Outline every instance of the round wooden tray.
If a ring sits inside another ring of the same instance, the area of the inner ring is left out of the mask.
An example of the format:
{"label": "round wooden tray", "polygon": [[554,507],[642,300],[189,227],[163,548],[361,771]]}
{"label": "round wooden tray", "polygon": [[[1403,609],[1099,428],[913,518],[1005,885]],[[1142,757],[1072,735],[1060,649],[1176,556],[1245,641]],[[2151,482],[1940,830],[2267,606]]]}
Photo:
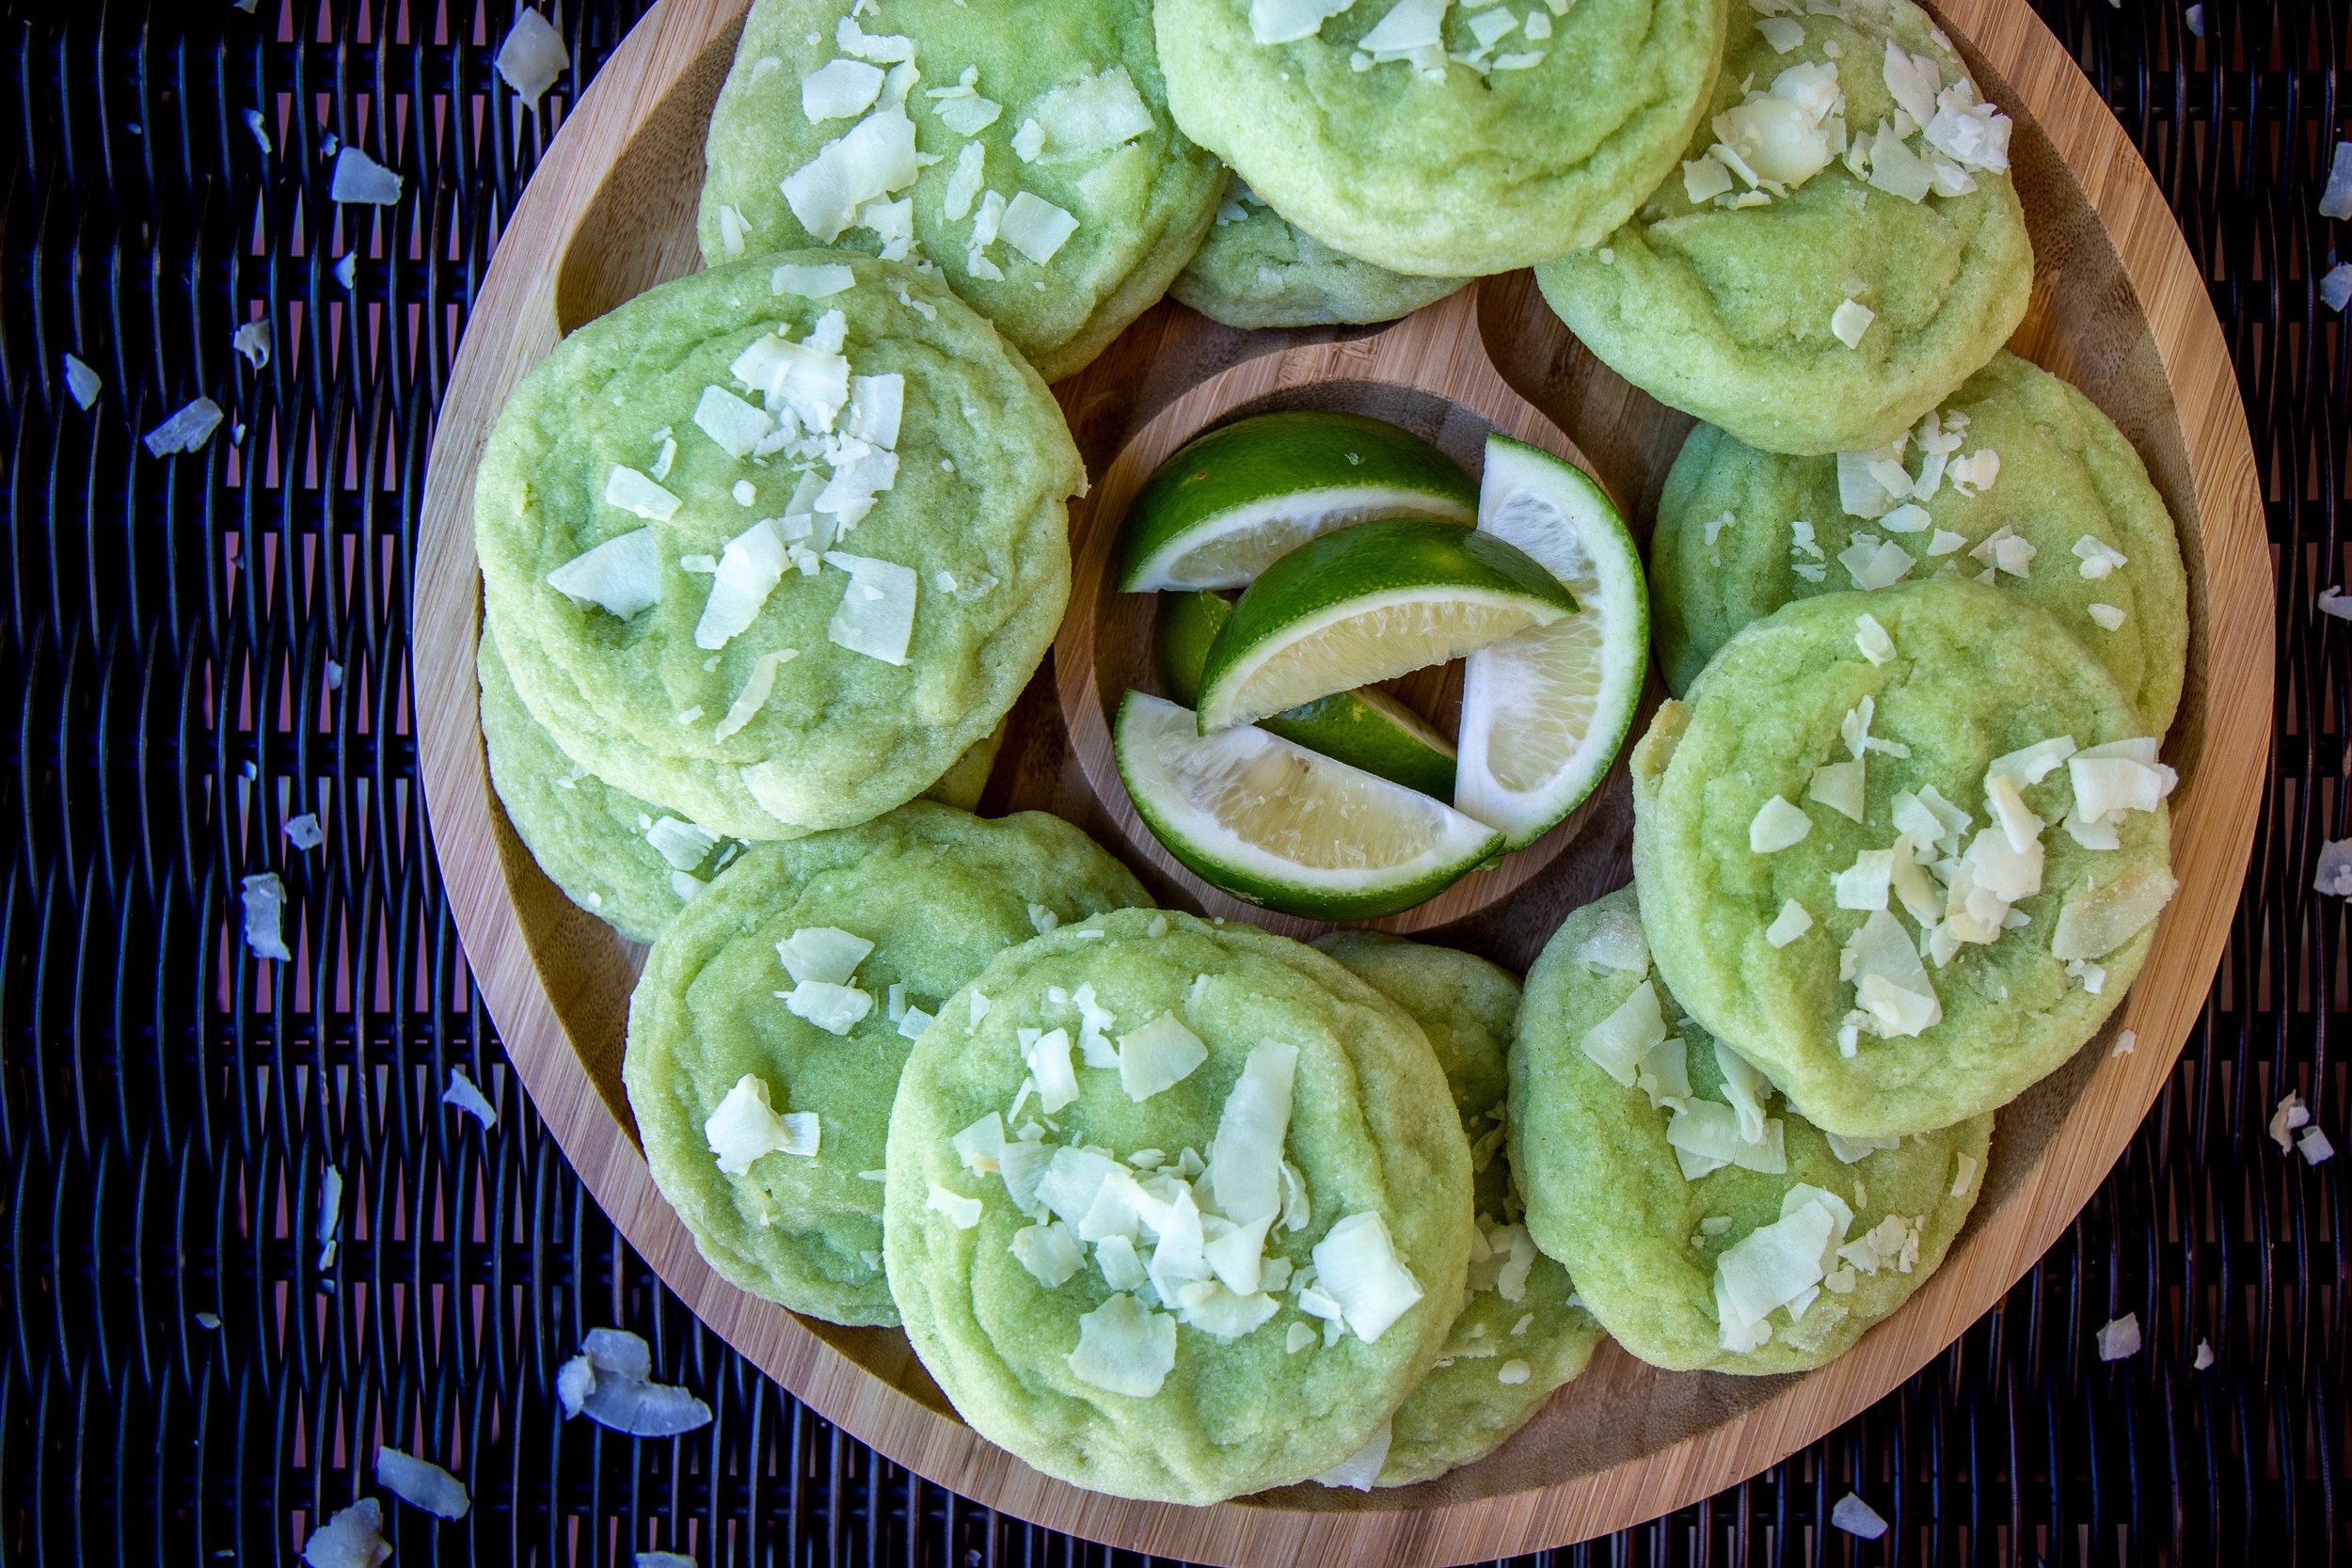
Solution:
{"label": "round wooden tray", "polygon": [[[2171,805],[2180,883],[2138,982],[2104,1037],[2004,1113],[1978,1211],[1944,1266],[1900,1311],[1832,1366],[1800,1377],[1660,1374],[1611,1346],[1525,1430],[1488,1459],[1419,1488],[1366,1494],[1302,1486],[1202,1510],[1134,1503],[1041,1477],[961,1424],[896,1331],[842,1329],[796,1318],[720,1280],[650,1182],[617,1071],[635,954],[541,877],[494,805],[481,752],[473,669],[479,591],[469,511],[474,465],[510,388],[571,327],[697,262],[692,226],[706,119],[729,59],[746,0],[662,0],[616,53],[570,116],[510,221],[467,329],[438,423],[423,506],[413,631],[415,714],[440,873],[475,976],[532,1101],[596,1198],[681,1299],[755,1363],[834,1422],[937,1483],[1029,1520],[1136,1550],[1241,1565],[1346,1560],[1402,1565],[1508,1556],[1581,1539],[1665,1513],[1754,1474],[1886,1394],[1983,1313],[2055,1239],[2103,1179],[2154,1098],[2204,997],[2238,895],[2254,826],[2271,707],[2271,575],[2251,451],[2218,325],[2165,201],[2120,128],[2024,0],[1948,0],[1937,8],[1984,88],[2016,121],[2012,158],[2038,250],[2034,305],[2012,347],[2078,385],[2132,437],[2180,523],[2194,619],[2187,692],[2166,750],[2185,780]],[[1470,320],[1509,388],[1559,429],[1640,517],[1687,425],[1595,364],[1540,306],[1524,273],[1480,284]],[[1233,333],[1163,304],[1057,392],[1095,475],[1155,414],[1218,373],[1303,336]],[[1628,879],[1622,782],[1605,787],[1570,844],[1505,897],[1436,934],[1522,969],[1565,911]],[[1052,809],[1118,845],[1120,827],[1074,758],[1048,675],[1019,705],[983,809]],[[1374,351],[1327,334],[1336,364]],[[1139,868],[1171,902],[1185,895],[1148,862]],[[2110,1049],[2122,1029],[2137,1032],[2135,1052]]]}

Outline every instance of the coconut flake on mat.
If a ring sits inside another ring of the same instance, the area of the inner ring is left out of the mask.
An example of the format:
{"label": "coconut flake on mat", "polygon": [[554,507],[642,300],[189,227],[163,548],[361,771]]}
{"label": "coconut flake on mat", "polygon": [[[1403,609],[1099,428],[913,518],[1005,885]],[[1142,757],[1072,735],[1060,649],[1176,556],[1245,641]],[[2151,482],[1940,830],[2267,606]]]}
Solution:
{"label": "coconut flake on mat", "polygon": [[780,1117],[772,1107],[767,1084],[755,1075],[743,1074],[705,1121],[705,1137],[723,1175],[743,1175],[757,1159],[773,1152],[813,1158],[818,1152],[820,1133],[818,1118],[807,1112]]}
{"label": "coconut flake on mat", "polygon": [[79,407],[86,410],[93,406],[103,388],[103,381],[92,368],[73,354],[66,352],[62,356],[62,372],[68,392]]}
{"label": "coconut flake on mat", "polygon": [[2352,218],[2352,142],[2339,140],[2335,145],[2328,175],[2318,207],[2321,215],[2333,219]]}
{"label": "coconut flake on mat", "polygon": [[243,929],[247,947],[256,957],[291,962],[292,956],[281,936],[281,917],[286,899],[284,885],[275,873],[258,873],[242,879]]}
{"label": "coconut flake on mat", "polygon": [[225,417],[219,405],[207,396],[199,396],[178,409],[142,437],[143,443],[151,455],[159,458],[199,450],[205,444]]}
{"label": "coconut flake on mat", "polygon": [[712,1416],[705,1402],[682,1387],[651,1383],[650,1350],[639,1336],[616,1329],[593,1329],[584,1337],[582,1352],[558,1369],[557,1398],[567,1418],[581,1415],[611,1430],[640,1437],[671,1437],[707,1425]]}
{"label": "coconut flake on mat", "polygon": [[1141,1028],[1120,1036],[1117,1060],[1122,1088],[1131,1100],[1140,1101],[1184,1080],[1207,1059],[1207,1049],[1195,1034],[1171,1013],[1165,1013]]}
{"label": "coconut flake on mat", "polygon": [[485,1131],[495,1129],[498,1119],[496,1108],[474,1083],[462,1066],[453,1066],[449,1070],[447,1082],[441,1098],[442,1101],[474,1117]]}
{"label": "coconut flake on mat", "polygon": [[389,1560],[391,1550],[381,1535],[383,1517],[380,1502],[368,1497],[336,1513],[308,1537],[301,1550],[301,1559],[312,1568],[374,1568]]}
{"label": "coconut flake on mat", "polygon": [[823,558],[825,564],[842,568],[850,578],[842,599],[828,626],[828,640],[840,647],[894,665],[905,665],[912,636],[918,587],[916,573],[906,565],[830,550]]}
{"label": "coconut flake on mat", "polygon": [[2324,841],[2316,863],[2312,886],[2317,893],[2341,897],[2352,897],[2352,839]]}
{"label": "coconut flake on mat", "polygon": [[1831,1523],[1841,1530],[1866,1540],[1876,1540],[1883,1536],[1889,1528],[1888,1522],[1853,1492],[1850,1491],[1833,1505]]}
{"label": "coconut flake on mat", "polygon": [[374,1471],[377,1483],[409,1505],[446,1520],[463,1518],[470,1507],[467,1487],[444,1467],[389,1445],[381,1445],[377,1452]]}
{"label": "coconut flake on mat", "polygon": [[1172,1316],[1144,1307],[1134,1295],[1119,1292],[1078,1320],[1079,1343],[1066,1359],[1074,1375],[1089,1385],[1112,1392],[1141,1398],[1155,1396],[1174,1363],[1177,1323]]}
{"label": "coconut flake on mat", "polygon": [[346,253],[334,262],[330,269],[331,274],[342,287],[347,291],[356,290],[356,272],[357,253]]}
{"label": "coconut flake on mat", "polygon": [[2352,263],[2338,263],[2323,276],[2319,284],[2319,292],[2323,302],[2328,309],[2341,312],[2352,298]]}
{"label": "coconut flake on mat", "polygon": [[305,813],[288,818],[283,826],[284,836],[296,849],[305,851],[318,847],[324,842],[325,834],[316,814]]}
{"label": "coconut flake on mat", "polygon": [[1313,1478],[1316,1483],[1328,1487],[1369,1491],[1374,1487],[1392,1444],[1392,1419],[1384,1419],[1361,1447],[1340,1464]]}
{"label": "coconut flake on mat", "polygon": [[2332,1158],[2334,1151],[2331,1142],[2322,1129],[2313,1126],[2309,1128],[2297,1138],[2296,1146],[2307,1163],[2315,1165]]}
{"label": "coconut flake on mat", "polygon": [[2290,1091],[2278,1103],[2268,1122],[2268,1133],[2283,1153],[2291,1149],[2290,1133],[2309,1124],[2311,1117],[2299,1093]]}
{"label": "coconut flake on mat", "polygon": [[1776,795],[1768,799],[1758,809],[1750,825],[1749,835],[1752,852],[1761,854],[1773,853],[1801,842],[1811,832],[1810,820],[1800,808],[1792,805],[1783,797]]}
{"label": "coconut flake on mat", "polygon": [[526,8],[519,9],[494,59],[494,67],[525,104],[535,109],[539,101],[571,65],[568,50],[557,29],[540,12]]}
{"label": "coconut flake on mat", "polygon": [[267,120],[259,109],[249,107],[241,111],[241,118],[265,158],[274,154],[274,145],[267,127]]}
{"label": "coconut flake on mat", "polygon": [[232,350],[246,359],[257,372],[266,367],[270,361],[274,346],[274,333],[271,324],[265,319],[255,319],[239,325],[232,334]]}
{"label": "coconut flake on mat", "polygon": [[2216,1356],[2208,1338],[2200,1338],[2192,1365],[2195,1370],[2207,1370],[2215,1364]]}
{"label": "coconut flake on mat", "polygon": [[358,149],[345,145],[337,153],[330,182],[329,198],[337,203],[388,205],[400,200],[403,178]]}
{"label": "coconut flake on mat", "polygon": [[2142,1338],[2136,1313],[2126,1313],[2106,1323],[2096,1332],[2096,1346],[2101,1361],[2115,1361],[2137,1354],[2142,1348]]}
{"label": "coconut flake on mat", "polygon": [[1829,325],[1834,336],[1851,349],[1857,349],[1867,328],[1876,318],[1876,312],[1854,298],[1847,298],[1834,312]]}

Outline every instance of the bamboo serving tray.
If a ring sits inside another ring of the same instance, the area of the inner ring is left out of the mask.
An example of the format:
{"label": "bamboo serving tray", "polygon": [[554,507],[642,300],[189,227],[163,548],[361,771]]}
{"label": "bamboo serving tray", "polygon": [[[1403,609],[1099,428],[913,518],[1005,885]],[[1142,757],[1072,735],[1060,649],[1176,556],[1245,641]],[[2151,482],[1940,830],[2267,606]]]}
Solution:
{"label": "bamboo serving tray", "polygon": [[[616,52],[566,119],[512,217],[475,306],[439,416],[422,509],[413,632],[415,721],[440,874],[474,974],[526,1090],[592,1193],[679,1297],[737,1348],[830,1420],[930,1480],[993,1508],[1124,1548],[1222,1563],[1447,1563],[1541,1550],[1652,1518],[1753,1475],[1877,1401],[1957,1338],[2049,1246],[2100,1183],[2156,1096],[2206,995],[2246,868],[2265,761],[2272,692],[2272,572],[2245,420],[2206,291],[2150,173],[2064,51],[2021,0],[1949,0],[1936,8],[1989,95],[2016,121],[2011,158],[2038,254],[2033,305],[2011,347],[2083,388],[2133,439],[2179,524],[2193,620],[2187,689],[2165,752],[2184,778],[2170,806],[2180,887],[2136,986],[2100,1040],[2003,1113],[1978,1209],[1943,1266],[1901,1309],[1832,1366],[1797,1377],[1660,1373],[1610,1346],[1521,1433],[1487,1459],[1422,1486],[1365,1494],[1300,1486],[1204,1509],[1134,1502],[1072,1488],[1031,1470],[961,1423],[896,1330],[845,1329],[799,1318],[720,1280],[650,1181],[618,1080],[628,998],[640,954],[555,892],[514,837],[491,793],[482,754],[473,669],[480,598],[470,504],[476,461],[505,396],[566,330],[699,263],[692,228],[706,126],[747,0],[661,0]],[[1148,685],[1149,600],[1118,594],[1105,576],[1116,494],[1200,422],[1232,409],[1292,402],[1402,410],[1464,457],[1494,425],[1581,461],[1624,502],[1638,534],[1687,424],[1593,361],[1543,307],[1525,273],[1491,278],[1382,334],[1242,334],[1164,303],[1057,391],[1097,487],[1073,513],[1076,583],[1055,658],[1016,707],[982,810],[1051,809],[1121,851],[1168,903],[1208,907],[1208,895],[1140,833],[1106,759],[1104,719],[1125,685]],[[1452,898],[1388,921],[1524,969],[1565,911],[1629,879],[1629,809],[1621,771],[1569,822]],[[1430,712],[1449,699],[1434,682],[1412,695]]]}

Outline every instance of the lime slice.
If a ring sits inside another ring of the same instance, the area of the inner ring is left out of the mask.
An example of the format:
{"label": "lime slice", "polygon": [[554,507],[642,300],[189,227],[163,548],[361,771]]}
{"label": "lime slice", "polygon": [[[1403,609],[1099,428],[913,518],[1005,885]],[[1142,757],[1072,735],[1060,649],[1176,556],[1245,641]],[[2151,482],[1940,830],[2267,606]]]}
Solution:
{"label": "lime slice", "polygon": [[1244,419],[1194,439],[1168,459],[1139,492],[1125,520],[1120,583],[1122,592],[1244,587],[1276,559],[1320,534],[1364,520],[1410,515],[1469,525],[1476,517],[1476,488],[1460,468],[1435,447],[1398,427],[1359,415],[1301,410]]}
{"label": "lime slice", "polygon": [[1253,726],[1237,726],[1202,736],[1191,710],[1132,689],[1123,698],[1115,726],[1115,752],[1120,775],[1141,818],[1177,859],[1210,882],[1255,904],[1311,918],[1339,921],[1375,918],[1424,902],[1499,849],[1501,836],[1434,799],[1307,750]]}
{"label": "lime slice", "polygon": [[1646,588],[1639,553],[1615,508],[1590,476],[1549,452],[1500,436],[1488,436],[1478,531],[1517,546],[1574,592],[1580,613],[1474,651],[1467,659],[1454,801],[1456,808],[1502,832],[1513,850],[1532,842],[1587,799],[1610,768],[1628,734],[1645,676],[1649,633]]}
{"label": "lime slice", "polygon": [[1575,612],[1575,598],[1549,573],[1516,547],[1494,537],[1427,518],[1401,518],[1364,523],[1325,535],[1279,558],[1250,584],[1210,648],[1200,695],[1202,732],[1254,721],[1316,699],[1443,662]]}
{"label": "lime slice", "polygon": [[[1454,788],[1454,749],[1452,742],[1406,706],[1375,688],[1329,695],[1260,721],[1260,727],[1323,754],[1442,800]],[[1179,703],[1195,703],[1209,646],[1232,611],[1231,604],[1216,593],[1204,592],[1162,594],[1156,615],[1155,638],[1161,683]]]}

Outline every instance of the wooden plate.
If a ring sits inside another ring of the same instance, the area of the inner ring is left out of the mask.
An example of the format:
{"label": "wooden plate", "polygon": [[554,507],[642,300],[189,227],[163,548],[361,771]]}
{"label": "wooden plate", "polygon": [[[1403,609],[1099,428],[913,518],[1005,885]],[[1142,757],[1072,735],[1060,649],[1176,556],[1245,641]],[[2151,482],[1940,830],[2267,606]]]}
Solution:
{"label": "wooden plate", "polygon": [[[2133,438],[2180,524],[2194,620],[2187,691],[2167,750],[2185,780],[2173,801],[2174,863],[2182,883],[2137,986],[2105,1037],[2004,1113],[1980,1205],[1945,1265],[1902,1309],[1831,1367],[1799,1377],[1659,1374],[1611,1347],[1523,1433],[1488,1459],[1421,1488],[1362,1495],[1304,1486],[1202,1510],[1129,1502],[1046,1480],[958,1422],[896,1331],[845,1330],[799,1319],[720,1281],[650,1182],[617,1081],[632,956],[607,928],[557,895],[515,841],[489,792],[478,732],[472,659],[479,598],[469,504],[475,465],[491,421],[513,384],[570,327],[697,261],[691,228],[705,119],[727,65],[745,0],[662,0],[614,55],[569,118],[511,220],[472,315],[440,414],[423,512],[413,637],[417,722],[440,872],[474,972],[525,1087],[596,1197],[681,1298],[766,1371],[846,1430],[942,1485],[1023,1518],[1136,1550],[1234,1564],[1343,1560],[1402,1565],[1506,1556],[1581,1539],[1660,1514],[1754,1474],[1883,1396],[1981,1315],[2055,1239],[2103,1179],[2152,1102],[2204,999],[2247,865],[2266,749],[2271,696],[2272,580],[2250,448],[2223,343],[2201,281],[2150,174],[2067,55],[2020,0],[1947,0],[1939,9],[1984,88],[2016,121],[2013,162],[2038,249],[2034,307],[2013,347],[2084,388]],[[1542,309],[1523,275],[1486,281],[1473,296],[1484,342],[1506,381],[1582,451],[1615,493],[1645,501],[1685,424],[1593,363]],[[1282,340],[1228,332],[1168,304],[1141,320],[1091,369],[1057,388],[1096,476],[1136,430],[1186,391]],[[1522,968],[1565,910],[1626,879],[1622,788],[1607,789],[1571,845],[1507,897],[1440,934]],[[1047,676],[1018,705],[986,808],[1053,808],[1116,845],[1119,830],[1072,757]],[[2137,1050],[2113,1053],[2118,1030],[2134,1031]]]}

